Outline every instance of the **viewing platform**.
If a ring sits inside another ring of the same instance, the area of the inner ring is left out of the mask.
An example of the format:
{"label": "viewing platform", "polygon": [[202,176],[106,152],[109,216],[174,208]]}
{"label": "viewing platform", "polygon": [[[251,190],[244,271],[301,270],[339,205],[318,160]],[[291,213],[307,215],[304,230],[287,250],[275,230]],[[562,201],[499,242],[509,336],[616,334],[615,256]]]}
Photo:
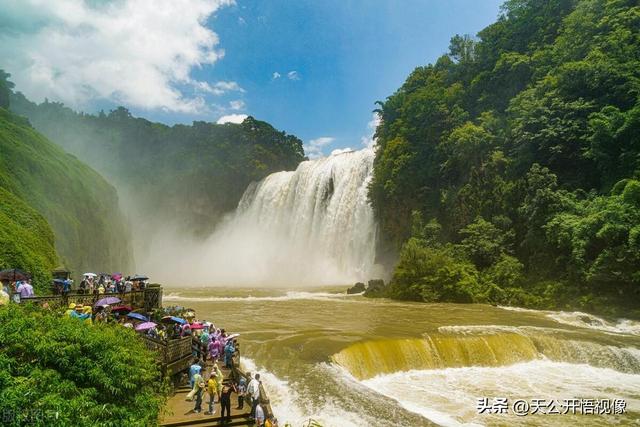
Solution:
{"label": "viewing platform", "polygon": [[[202,413],[195,413],[193,409],[195,402],[184,400],[190,389],[186,383],[190,366],[202,356],[202,349],[196,340],[191,336],[165,340],[153,338],[145,334],[138,334],[139,339],[156,354],[156,361],[164,378],[170,378],[173,389],[159,421],[160,425],[167,427],[185,427],[190,426],[207,427],[220,425],[220,403],[216,401],[214,415],[204,415],[208,405],[208,394],[203,392]],[[100,299],[111,296],[119,298],[122,304],[130,305],[134,310],[148,313],[163,307],[162,302],[163,289],[159,284],[146,285],[144,290],[116,293],[72,293],[20,298],[11,298],[14,303],[34,304],[60,310],[66,309],[70,304],[94,306]],[[251,403],[246,401],[242,410],[237,409],[237,394],[233,393],[231,408],[231,423],[224,424],[231,426],[244,426],[255,424],[249,418]],[[240,368],[240,354],[236,352],[232,369],[225,368],[223,364],[218,362],[224,377],[224,383],[237,380],[241,377],[245,378],[247,385],[250,380],[249,375]],[[267,419],[274,415],[267,394],[260,383],[260,404]],[[209,361],[204,368],[204,378],[208,378],[212,365]]]}

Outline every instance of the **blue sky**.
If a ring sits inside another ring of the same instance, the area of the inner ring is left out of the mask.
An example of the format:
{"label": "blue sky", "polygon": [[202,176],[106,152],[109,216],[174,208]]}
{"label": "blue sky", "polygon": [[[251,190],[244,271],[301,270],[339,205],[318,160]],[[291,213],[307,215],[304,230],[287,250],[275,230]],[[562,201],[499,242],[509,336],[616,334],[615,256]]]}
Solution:
{"label": "blue sky", "polygon": [[368,135],[374,101],[383,100],[395,91],[414,68],[433,61],[447,50],[450,37],[456,33],[473,35],[497,18],[501,0],[333,0],[311,1],[221,0],[145,1],[141,0],[93,1],[80,8],[71,0],[61,0],[49,9],[32,0],[20,2],[0,0],[0,56],[11,59],[0,65],[13,74],[19,90],[36,100],[47,98],[62,101],[75,108],[91,111],[124,103],[134,114],[170,124],[195,120],[217,121],[221,116],[248,114],[298,136],[308,144],[315,139],[315,155],[342,147],[360,148],[362,137]]}
{"label": "blue sky", "polygon": [[[368,132],[367,126],[376,100],[383,100],[397,89],[416,66],[432,62],[447,50],[450,37],[456,33],[475,33],[496,19],[501,2],[490,0],[466,0],[342,1],[336,0],[314,1],[240,1],[237,6],[221,10],[213,22],[226,52],[226,57],[208,71],[210,76],[237,81],[247,92],[243,95],[249,113],[297,135],[306,142],[321,137],[336,138],[332,146],[356,148],[360,143],[360,138]],[[291,80],[285,77],[289,71],[296,71],[299,80]],[[271,78],[275,71],[282,76],[277,79]]]}

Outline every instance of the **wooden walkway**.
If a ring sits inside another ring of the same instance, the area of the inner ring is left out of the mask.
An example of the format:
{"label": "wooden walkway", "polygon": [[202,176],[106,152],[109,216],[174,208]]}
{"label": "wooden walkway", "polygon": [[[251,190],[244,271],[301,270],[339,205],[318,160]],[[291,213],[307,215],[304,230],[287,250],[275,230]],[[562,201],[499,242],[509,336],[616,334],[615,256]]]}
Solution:
{"label": "wooden walkway", "polygon": [[[175,392],[175,394],[169,398],[165,406],[165,412],[160,420],[160,425],[166,427],[182,427],[191,426],[204,427],[217,426],[221,425],[221,418],[220,420],[221,408],[220,404],[217,400],[214,407],[215,411],[213,415],[204,415],[208,409],[209,395],[205,391],[203,395],[202,410],[199,414],[194,412],[195,401],[187,401],[186,397],[191,389],[186,385],[179,387]],[[243,410],[236,409],[237,405],[237,394],[232,393],[231,400],[231,423],[224,425],[229,426],[253,426],[255,422],[249,421],[250,403],[245,402]],[[233,374],[230,370],[222,367],[222,371],[225,379],[225,383],[230,382],[229,377]],[[204,378],[208,380],[212,365],[208,364],[205,369],[205,373]]]}

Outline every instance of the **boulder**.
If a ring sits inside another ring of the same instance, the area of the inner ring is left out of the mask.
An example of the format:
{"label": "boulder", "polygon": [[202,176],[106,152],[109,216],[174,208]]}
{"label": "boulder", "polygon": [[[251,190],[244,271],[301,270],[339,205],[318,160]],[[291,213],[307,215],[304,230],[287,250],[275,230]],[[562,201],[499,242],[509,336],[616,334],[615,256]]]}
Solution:
{"label": "boulder", "polygon": [[365,291],[365,284],[361,282],[359,282],[347,290],[347,294],[357,294],[361,293]]}
{"label": "boulder", "polygon": [[377,294],[383,291],[385,287],[385,285],[384,280],[380,279],[373,279],[375,280],[370,280],[369,279],[367,288],[365,292],[365,295]]}

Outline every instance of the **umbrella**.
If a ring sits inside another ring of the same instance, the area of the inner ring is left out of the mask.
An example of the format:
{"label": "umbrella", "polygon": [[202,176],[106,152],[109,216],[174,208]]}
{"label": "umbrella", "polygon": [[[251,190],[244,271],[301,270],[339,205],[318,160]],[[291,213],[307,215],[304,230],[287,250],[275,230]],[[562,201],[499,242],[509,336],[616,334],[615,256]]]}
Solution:
{"label": "umbrella", "polygon": [[29,274],[19,269],[8,269],[0,271],[0,280],[7,281],[26,280],[30,278]]}
{"label": "umbrella", "polygon": [[93,273],[89,273],[91,272],[87,273],[84,273],[83,276],[88,277],[97,277],[97,274]]}
{"label": "umbrella", "polygon": [[95,306],[104,305],[108,305],[120,303],[122,301],[118,298],[116,297],[106,297],[99,300],[95,303]]}
{"label": "umbrella", "polygon": [[114,273],[111,277],[112,279],[116,281],[120,281],[122,278],[122,273]]}
{"label": "umbrella", "polygon": [[150,321],[149,320],[147,317],[141,314],[132,312],[127,315],[127,317],[139,320],[146,322]]}
{"label": "umbrella", "polygon": [[157,325],[156,323],[147,321],[136,326],[135,329],[137,331],[142,331],[150,329],[156,327]]}
{"label": "umbrella", "polygon": [[184,319],[178,317],[172,316],[166,316],[161,319],[161,321],[164,323],[172,323],[184,324],[188,322]]}
{"label": "umbrella", "polygon": [[129,305],[122,305],[118,306],[115,306],[111,308],[111,311],[114,312],[130,312],[134,309]]}
{"label": "umbrella", "polygon": [[203,327],[205,326],[201,324],[203,323],[194,323],[190,325],[190,328],[193,330],[197,330],[205,328]]}
{"label": "umbrella", "polygon": [[54,279],[53,282],[57,284],[64,284],[65,282],[65,280],[63,279]]}
{"label": "umbrella", "polygon": [[226,337],[228,339],[226,340],[231,340],[241,335],[239,333],[235,333],[233,334],[232,334]]}
{"label": "umbrella", "polygon": [[141,275],[135,275],[129,279],[132,281],[145,281],[149,279],[147,276]]}

